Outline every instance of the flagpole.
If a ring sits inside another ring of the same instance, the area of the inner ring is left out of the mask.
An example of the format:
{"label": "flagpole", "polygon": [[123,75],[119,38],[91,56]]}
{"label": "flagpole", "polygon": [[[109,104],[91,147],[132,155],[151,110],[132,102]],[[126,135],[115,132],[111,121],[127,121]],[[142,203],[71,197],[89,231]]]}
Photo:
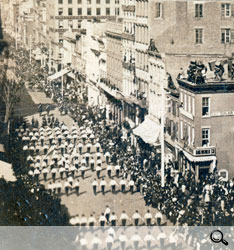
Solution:
{"label": "flagpole", "polygon": [[165,115],[165,98],[164,83],[166,79],[165,69],[165,65],[163,57],[162,56],[163,61],[162,72],[160,75],[161,75],[161,96],[162,100],[161,117],[161,187],[164,187],[165,185],[165,150],[164,133]]}

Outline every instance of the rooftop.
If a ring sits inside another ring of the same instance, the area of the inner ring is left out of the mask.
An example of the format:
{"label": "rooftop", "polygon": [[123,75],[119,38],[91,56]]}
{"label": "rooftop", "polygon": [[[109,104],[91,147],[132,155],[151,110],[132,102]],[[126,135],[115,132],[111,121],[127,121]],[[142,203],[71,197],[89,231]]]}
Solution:
{"label": "rooftop", "polygon": [[179,86],[190,90],[194,92],[220,92],[234,92],[234,80],[228,79],[217,80],[214,78],[209,78],[211,79],[206,79],[206,81],[204,83],[200,84],[195,83],[187,80],[188,79],[177,79]]}

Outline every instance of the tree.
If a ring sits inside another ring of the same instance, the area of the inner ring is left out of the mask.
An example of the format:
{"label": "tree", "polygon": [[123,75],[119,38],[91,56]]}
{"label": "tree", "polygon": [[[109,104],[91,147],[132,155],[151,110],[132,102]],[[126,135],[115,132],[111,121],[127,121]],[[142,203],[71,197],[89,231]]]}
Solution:
{"label": "tree", "polygon": [[0,96],[5,105],[5,109],[4,124],[5,132],[9,133],[10,117],[14,108],[19,101],[20,100],[21,90],[22,90],[24,85],[20,78],[16,76],[18,75],[18,74],[15,62],[10,58],[9,53],[8,46],[6,46],[6,47],[2,53],[3,62],[1,66],[1,70],[2,72],[0,78]]}

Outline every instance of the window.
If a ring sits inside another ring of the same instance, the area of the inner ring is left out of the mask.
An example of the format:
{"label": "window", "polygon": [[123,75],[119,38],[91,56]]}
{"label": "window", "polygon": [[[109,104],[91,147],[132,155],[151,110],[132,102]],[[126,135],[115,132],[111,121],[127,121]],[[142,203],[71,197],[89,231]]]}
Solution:
{"label": "window", "polygon": [[210,144],[210,129],[208,128],[203,128],[202,131],[202,146],[209,146]]}
{"label": "window", "polygon": [[82,28],[81,27],[81,23],[79,19],[78,21],[78,29]]}
{"label": "window", "polygon": [[63,39],[59,39],[59,42],[62,46],[63,44]]}
{"label": "window", "polygon": [[82,8],[78,8],[78,16],[81,15],[82,15]]}
{"label": "window", "polygon": [[91,0],[87,0],[87,4],[91,4]]}
{"label": "window", "polygon": [[196,98],[192,97],[192,114],[194,117],[195,113],[195,99]]}
{"label": "window", "polygon": [[156,16],[154,17],[158,18],[161,18],[162,16],[162,3],[156,3]]}
{"label": "window", "polygon": [[191,145],[194,146],[195,140],[194,142],[195,138],[195,130],[193,126],[192,128],[192,132]]}
{"label": "window", "polygon": [[68,14],[69,16],[73,15],[73,9],[72,8],[68,8]]}
{"label": "window", "polygon": [[100,0],[96,0],[96,4],[100,4]]}
{"label": "window", "polygon": [[221,43],[230,43],[230,29],[221,29]]}
{"label": "window", "polygon": [[180,139],[183,140],[184,134],[183,136],[184,124],[183,126],[183,121],[180,121]]}
{"label": "window", "polygon": [[184,103],[183,108],[186,112],[187,110],[187,96],[184,92]]}
{"label": "window", "polygon": [[227,4],[221,4],[221,15],[224,17],[230,17],[231,15],[231,11],[230,4],[226,3]]}
{"label": "window", "polygon": [[202,44],[203,42],[203,29],[195,29],[195,43],[198,44]]}
{"label": "window", "polygon": [[110,4],[110,0],[106,0],[106,4]]}
{"label": "window", "polygon": [[68,4],[72,4],[72,0],[68,0]]}
{"label": "window", "polygon": [[96,10],[96,15],[100,15],[101,14],[101,10],[102,9],[98,8]]}
{"label": "window", "polygon": [[120,11],[119,8],[115,8],[115,14],[116,16],[120,15]]}
{"label": "window", "polygon": [[59,29],[63,29],[63,20],[59,20]]}
{"label": "window", "polygon": [[91,8],[87,8],[87,15],[92,15],[92,9]]}
{"label": "window", "polygon": [[188,112],[191,113],[191,97],[192,96],[188,95]]}
{"label": "window", "polygon": [[195,17],[203,17],[203,4],[195,4]]}
{"label": "window", "polygon": [[63,0],[58,0],[58,4],[63,4]]}
{"label": "window", "polygon": [[68,20],[68,26],[69,28],[73,28],[73,20]]}
{"label": "window", "polygon": [[210,114],[210,98],[208,97],[203,97],[202,100],[202,116],[209,116]]}
{"label": "window", "polygon": [[63,8],[59,8],[58,10],[58,14],[59,16],[63,15]]}
{"label": "window", "polygon": [[79,4],[82,4],[82,0],[77,0],[78,5]]}
{"label": "window", "polygon": [[110,8],[106,8],[106,15],[110,15]]}
{"label": "window", "polygon": [[189,125],[187,126],[188,130],[188,145],[191,145],[191,126]]}
{"label": "window", "polygon": [[119,4],[119,0],[115,0],[115,4]]}

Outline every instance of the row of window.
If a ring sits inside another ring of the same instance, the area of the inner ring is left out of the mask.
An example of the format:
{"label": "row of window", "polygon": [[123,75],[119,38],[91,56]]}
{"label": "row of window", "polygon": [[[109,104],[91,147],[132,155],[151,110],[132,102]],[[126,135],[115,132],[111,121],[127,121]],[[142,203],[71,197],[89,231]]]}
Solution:
{"label": "row of window", "polygon": [[[221,6],[221,16],[224,17],[229,17],[234,16],[234,4],[226,3],[222,3]],[[197,3],[199,4],[195,4],[195,17],[200,18],[204,16],[204,4],[202,3]],[[156,3],[156,8],[155,17],[157,18],[161,18],[163,14],[163,4],[161,3]]]}
{"label": "row of window", "polygon": [[148,38],[149,36],[148,31],[148,27],[144,26],[140,26],[136,25],[135,27],[136,33],[136,41],[142,43],[148,44],[149,38]]}
{"label": "row of window", "polygon": [[193,115],[195,115],[195,101],[194,97],[191,96],[191,95],[181,92],[180,95],[180,100],[182,104],[183,102],[183,109],[188,112],[192,114]]}
{"label": "row of window", "polygon": [[[110,15],[111,11],[110,8],[106,8],[105,11],[105,13],[101,13],[101,8],[96,8],[95,12],[92,12],[92,8],[88,8],[86,9],[86,13],[84,13],[84,9],[82,8],[78,8],[77,11],[77,15],[79,16],[87,14],[88,15]],[[68,8],[67,12],[68,14],[68,16],[72,16],[74,12],[74,9],[72,8]],[[58,15],[61,16],[65,15],[63,8],[59,8],[58,11]],[[120,10],[119,8],[115,8],[115,15],[119,15],[120,14]]]}
{"label": "row of window", "polygon": [[137,1],[136,4],[136,15],[140,17],[147,17],[148,15],[148,1]]}
{"label": "row of window", "polygon": [[136,63],[137,67],[138,67],[143,70],[148,71],[148,54],[144,53],[140,51],[136,51]]}
{"label": "row of window", "polygon": [[58,20],[58,28],[60,29],[73,28],[71,29],[79,28],[77,29],[81,28],[81,20]]}
{"label": "row of window", "polygon": [[[185,141],[185,143],[189,146],[193,146],[194,144],[195,132],[195,128],[193,127],[191,127],[191,125],[181,120],[180,123],[180,139]],[[203,147],[208,146],[210,146],[210,128],[202,128],[201,135],[201,144]]]}
{"label": "row of window", "polygon": [[[72,4],[77,1],[78,4],[82,4],[82,0],[66,0],[68,3],[68,4]],[[101,4],[101,0],[93,0],[93,3],[100,4]],[[58,0],[58,4],[62,4],[66,1],[65,0]],[[87,2],[87,4],[92,4],[92,0],[86,0]],[[105,0],[106,5],[107,4],[110,4],[110,0]],[[115,4],[119,4],[119,0],[115,0]]]}
{"label": "row of window", "polygon": [[[234,43],[234,30],[229,28],[225,29],[223,29],[225,28],[221,29],[221,43],[225,44],[228,43]],[[195,43],[198,44],[202,44],[204,39],[204,33],[203,29],[199,28],[200,29],[195,29]]]}

